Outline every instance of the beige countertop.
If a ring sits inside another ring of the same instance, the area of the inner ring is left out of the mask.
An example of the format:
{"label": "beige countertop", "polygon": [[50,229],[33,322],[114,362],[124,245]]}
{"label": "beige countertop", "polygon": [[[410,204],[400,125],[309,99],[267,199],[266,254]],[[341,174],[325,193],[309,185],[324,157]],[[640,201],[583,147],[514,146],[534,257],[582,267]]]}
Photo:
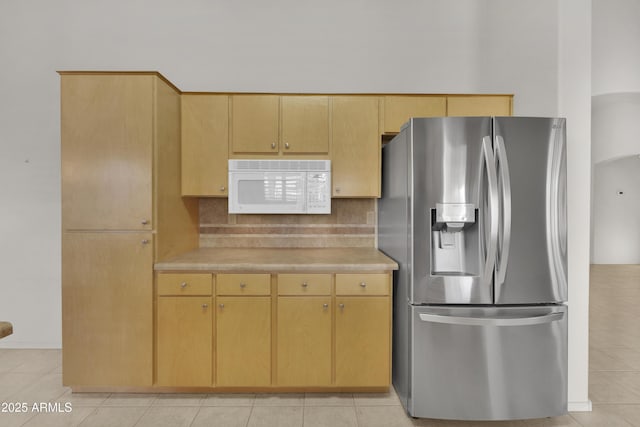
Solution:
{"label": "beige countertop", "polygon": [[264,272],[277,271],[316,271],[320,272],[381,271],[398,270],[398,264],[375,248],[201,248],[174,257],[155,264],[154,269],[158,271],[260,271]]}

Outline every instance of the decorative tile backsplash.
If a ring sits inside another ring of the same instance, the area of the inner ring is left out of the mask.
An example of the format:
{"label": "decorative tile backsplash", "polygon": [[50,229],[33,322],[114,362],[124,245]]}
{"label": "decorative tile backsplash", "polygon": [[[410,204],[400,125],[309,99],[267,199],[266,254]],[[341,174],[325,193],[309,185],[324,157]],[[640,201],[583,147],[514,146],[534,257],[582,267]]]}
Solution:
{"label": "decorative tile backsplash", "polygon": [[376,199],[332,199],[332,213],[328,215],[250,215],[228,214],[226,198],[200,198],[200,247],[374,247],[375,243]]}

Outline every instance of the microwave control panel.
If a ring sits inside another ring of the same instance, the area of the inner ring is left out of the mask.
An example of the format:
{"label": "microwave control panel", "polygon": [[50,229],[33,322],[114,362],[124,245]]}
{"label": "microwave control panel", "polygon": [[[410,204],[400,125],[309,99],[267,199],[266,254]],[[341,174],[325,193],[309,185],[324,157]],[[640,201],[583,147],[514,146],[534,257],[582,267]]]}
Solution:
{"label": "microwave control panel", "polygon": [[331,177],[330,172],[307,172],[306,189],[306,212],[314,214],[331,214]]}

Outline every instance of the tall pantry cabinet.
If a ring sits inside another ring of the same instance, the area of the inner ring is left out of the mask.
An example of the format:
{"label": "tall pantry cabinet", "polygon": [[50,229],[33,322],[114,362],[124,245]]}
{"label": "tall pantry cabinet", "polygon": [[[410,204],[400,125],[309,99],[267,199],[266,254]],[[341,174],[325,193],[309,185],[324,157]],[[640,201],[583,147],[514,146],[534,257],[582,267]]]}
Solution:
{"label": "tall pantry cabinet", "polygon": [[180,93],[156,73],[99,73],[61,72],[62,246],[63,384],[76,387],[151,386],[153,379],[153,262],[198,247],[197,199],[182,199],[180,185]]}

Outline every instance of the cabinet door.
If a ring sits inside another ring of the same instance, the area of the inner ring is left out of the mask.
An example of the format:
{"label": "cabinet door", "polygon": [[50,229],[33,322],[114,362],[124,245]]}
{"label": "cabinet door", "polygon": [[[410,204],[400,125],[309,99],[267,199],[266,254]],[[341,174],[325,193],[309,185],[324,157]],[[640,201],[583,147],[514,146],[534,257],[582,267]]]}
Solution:
{"label": "cabinet door", "polygon": [[511,110],[512,98],[509,94],[502,96],[449,96],[447,99],[447,116],[511,116]]}
{"label": "cabinet door", "polygon": [[152,205],[153,105],[154,76],[144,75],[63,75],[61,79],[61,140],[62,206],[63,229],[109,229],[113,230],[152,229]]}
{"label": "cabinet door", "polygon": [[281,96],[282,136],[280,150],[285,154],[296,154],[303,153],[326,154],[329,150],[329,104],[327,96]]}
{"label": "cabinet door", "polygon": [[380,197],[380,153],[379,112],[379,98],[371,96],[334,96],[332,100],[332,145],[331,149],[333,197]]}
{"label": "cabinet door", "polygon": [[151,233],[93,233],[63,233],[62,249],[63,384],[73,386],[150,386],[152,382],[153,357],[152,276],[153,243]]}
{"label": "cabinet door", "polygon": [[182,196],[227,196],[228,169],[228,95],[192,94],[182,94]]}
{"label": "cabinet door", "polygon": [[388,386],[390,382],[390,301],[389,297],[336,297],[336,304],[335,350],[336,358],[336,386]]}
{"label": "cabinet door", "polygon": [[159,297],[157,309],[157,384],[164,386],[211,386],[212,382],[212,297]]}
{"label": "cabinet door", "polygon": [[277,154],[279,149],[279,111],[280,97],[276,95],[231,95],[231,106],[231,154]]}
{"label": "cabinet door", "polygon": [[268,386],[271,382],[271,297],[218,297],[216,311],[216,385],[221,386]]}
{"label": "cabinet door", "polygon": [[278,297],[277,357],[277,385],[282,386],[327,386],[331,384],[331,297]]}
{"label": "cabinet door", "polygon": [[383,97],[384,107],[383,133],[398,133],[402,125],[408,121],[411,117],[441,117],[446,115],[446,96],[429,96],[425,95],[405,96],[399,95],[397,96],[387,96]]}

